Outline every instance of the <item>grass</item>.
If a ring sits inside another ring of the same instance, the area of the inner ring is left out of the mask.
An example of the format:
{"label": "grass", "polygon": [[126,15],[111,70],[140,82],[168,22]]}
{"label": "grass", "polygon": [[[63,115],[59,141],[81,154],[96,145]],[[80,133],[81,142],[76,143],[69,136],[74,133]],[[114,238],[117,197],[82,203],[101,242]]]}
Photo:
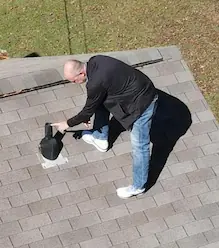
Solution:
{"label": "grass", "polygon": [[[34,51],[40,53],[40,55],[58,55],[69,54],[68,35],[66,31],[66,21],[64,3],[63,1],[55,0],[48,0],[44,1],[40,0],[8,0],[6,1],[0,0],[0,39],[1,41],[0,46],[8,51],[10,57],[21,57]],[[76,52],[80,52],[79,48]]]}
{"label": "grass", "polygon": [[181,49],[184,57],[192,71],[198,84],[207,100],[217,119],[219,120],[219,34],[219,4],[218,0],[118,0],[61,0],[48,0],[44,1],[40,0],[20,0],[14,1],[10,0],[6,1],[0,0],[0,19],[1,23],[0,30],[1,49],[6,49],[11,57],[22,56],[34,51],[40,53],[40,55],[56,55],[74,53],[99,52],[106,51],[131,49],[154,46],[163,46],[175,44]]}

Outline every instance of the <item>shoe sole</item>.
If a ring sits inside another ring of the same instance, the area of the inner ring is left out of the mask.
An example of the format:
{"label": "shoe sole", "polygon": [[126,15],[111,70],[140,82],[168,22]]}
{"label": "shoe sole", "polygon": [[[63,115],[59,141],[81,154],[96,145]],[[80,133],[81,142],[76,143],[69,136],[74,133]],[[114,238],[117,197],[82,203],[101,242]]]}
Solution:
{"label": "shoe sole", "polygon": [[144,194],[144,192],[141,193],[132,195],[128,197],[122,197],[117,194],[118,197],[122,199],[126,199],[136,196],[140,196]]}
{"label": "shoe sole", "polygon": [[83,138],[83,135],[82,138],[85,142],[94,146],[95,146],[95,148],[101,152],[105,152],[108,150],[106,149],[102,149],[94,142],[95,141],[91,142]]}

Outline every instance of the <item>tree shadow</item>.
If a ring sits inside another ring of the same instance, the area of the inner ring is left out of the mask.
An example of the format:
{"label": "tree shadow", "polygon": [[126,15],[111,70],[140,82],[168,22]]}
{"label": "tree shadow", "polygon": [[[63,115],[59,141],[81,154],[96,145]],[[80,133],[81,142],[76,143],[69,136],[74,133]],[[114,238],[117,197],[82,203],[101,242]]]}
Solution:
{"label": "tree shadow", "polygon": [[[177,98],[166,93],[158,89],[158,95],[159,97],[157,110],[152,122],[151,130],[150,134],[153,145],[150,163],[148,180],[145,186],[147,192],[156,182],[160,174],[163,169],[170,154],[179,138],[186,133],[192,122],[191,114],[187,106],[181,101]],[[125,129],[121,125],[115,118],[112,118],[110,122],[109,137],[109,143],[110,149],[118,137]]]}

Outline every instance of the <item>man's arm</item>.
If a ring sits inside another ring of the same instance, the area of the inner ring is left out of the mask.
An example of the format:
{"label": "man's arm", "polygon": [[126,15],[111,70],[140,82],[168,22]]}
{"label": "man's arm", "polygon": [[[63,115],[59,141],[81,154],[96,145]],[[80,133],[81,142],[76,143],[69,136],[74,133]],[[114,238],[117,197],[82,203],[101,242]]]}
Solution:
{"label": "man's arm", "polygon": [[[67,123],[69,127],[72,127],[77,125],[81,123],[87,123],[95,112],[98,107],[102,104],[106,96],[106,89],[100,85],[96,86],[92,86],[87,89],[87,98],[86,103],[84,107],[81,112],[80,112],[75,116],[67,120]],[[91,81],[90,84],[91,85],[92,85]]]}

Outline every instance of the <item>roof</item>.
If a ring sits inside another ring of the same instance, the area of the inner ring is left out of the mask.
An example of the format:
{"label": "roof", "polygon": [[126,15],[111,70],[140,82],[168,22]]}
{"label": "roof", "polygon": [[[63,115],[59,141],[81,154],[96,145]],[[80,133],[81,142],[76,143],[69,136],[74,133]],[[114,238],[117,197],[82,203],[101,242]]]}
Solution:
{"label": "roof", "polygon": [[[155,161],[165,164],[155,185],[148,190],[146,194],[126,200],[119,199],[116,195],[115,189],[131,182],[131,150],[129,133],[127,131],[120,134],[110,150],[105,153],[98,152],[93,147],[73,138],[68,132],[63,139],[64,147],[61,154],[69,159],[69,163],[48,169],[43,169],[36,154],[39,142],[44,134],[44,125],[47,120],[51,122],[65,120],[79,112],[86,100],[86,92],[83,85],[64,84],[0,99],[0,248],[20,247],[25,248],[52,247],[81,248],[94,247],[135,248],[148,247],[153,248],[218,247],[219,225],[219,126],[197,85],[177,46],[157,48],[150,48],[128,51],[103,53],[133,64],[163,58],[164,61],[139,68],[152,79],[156,87],[168,94],[165,99],[172,99],[166,107],[160,128],[176,135],[176,130],[179,125],[186,133],[182,133],[166,162],[161,159],[167,148],[166,141],[172,142],[169,136],[159,141],[161,146],[159,153],[154,154]],[[86,62],[93,54],[80,55],[11,59],[1,61],[0,90],[2,94],[56,82],[63,79],[63,63],[70,58],[76,58]],[[187,106],[191,114],[192,122],[188,129],[183,124],[188,116],[185,106]],[[153,170],[155,174],[159,170],[154,165]],[[176,118],[172,123],[171,112]],[[84,126],[79,125],[75,130]]]}

